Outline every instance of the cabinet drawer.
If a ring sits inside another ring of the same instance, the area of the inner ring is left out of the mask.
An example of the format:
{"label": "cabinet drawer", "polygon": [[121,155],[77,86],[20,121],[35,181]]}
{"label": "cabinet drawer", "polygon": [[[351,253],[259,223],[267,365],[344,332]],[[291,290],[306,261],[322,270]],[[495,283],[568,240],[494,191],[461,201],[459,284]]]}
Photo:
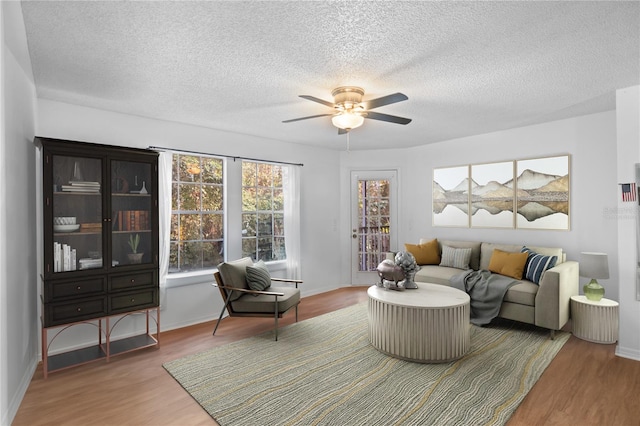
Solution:
{"label": "cabinet drawer", "polygon": [[134,292],[110,297],[110,313],[113,314],[121,313],[158,306],[158,289],[156,288],[147,290]]}
{"label": "cabinet drawer", "polygon": [[123,275],[113,276],[110,281],[110,291],[119,291],[131,289],[132,290],[136,288],[153,286],[157,287],[157,272],[155,271],[150,271],[134,273]]}
{"label": "cabinet drawer", "polygon": [[98,297],[100,298],[85,299],[77,301],[62,302],[49,304],[44,304],[44,309],[45,327],[71,323],[89,319],[102,317],[107,315],[107,297]]}
{"label": "cabinet drawer", "polygon": [[89,279],[75,280],[59,282],[47,282],[44,287],[44,297],[46,302],[50,302],[72,298],[83,298],[106,292],[106,281],[104,277],[96,277],[98,278]]}

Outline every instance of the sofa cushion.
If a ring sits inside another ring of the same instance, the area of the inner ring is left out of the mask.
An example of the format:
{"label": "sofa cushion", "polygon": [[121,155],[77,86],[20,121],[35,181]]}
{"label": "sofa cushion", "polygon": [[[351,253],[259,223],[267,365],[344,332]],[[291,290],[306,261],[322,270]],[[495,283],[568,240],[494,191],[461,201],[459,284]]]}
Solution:
{"label": "sofa cushion", "polygon": [[263,291],[267,289],[271,286],[271,277],[268,269],[266,265],[263,260],[260,260],[253,265],[246,267],[246,280],[249,288],[256,291]]}
{"label": "sofa cushion", "polygon": [[471,248],[454,248],[449,246],[443,245],[440,266],[451,267],[465,270],[470,268],[469,263],[471,255]]}
{"label": "sofa cushion", "polygon": [[[223,282],[225,286],[244,289],[249,289],[246,280],[246,267],[254,265],[250,257],[246,257],[238,260],[225,262],[218,265],[218,269],[220,273]],[[244,294],[240,292],[232,292],[229,298],[232,301],[236,300]]]}
{"label": "sofa cushion", "polygon": [[[470,268],[476,270],[480,269],[480,256],[481,242],[458,241],[452,240],[438,240],[438,243],[442,251],[442,246],[446,245],[447,246],[455,248],[471,248],[471,256],[469,262]],[[420,243],[422,243],[427,240],[420,240]]]}
{"label": "sofa cushion", "polygon": [[557,256],[545,256],[534,251],[523,245],[521,252],[529,254],[525,265],[524,278],[537,284],[539,283],[546,270],[555,267],[557,260]]}
{"label": "sofa cushion", "polygon": [[531,250],[539,254],[550,256],[556,256],[557,260],[556,261],[556,265],[557,265],[566,261],[566,255],[561,248],[540,247],[534,246],[526,246]]}
{"label": "sofa cushion", "polygon": [[496,249],[506,252],[521,253],[522,244],[518,245],[506,244],[501,244],[487,243],[483,242],[481,245],[480,256],[480,269],[489,270],[489,264],[494,251]]}
{"label": "sofa cushion", "polygon": [[454,276],[461,273],[461,270],[453,267],[444,267],[436,265],[424,265],[416,274],[414,278],[415,282],[424,282],[445,285],[450,285],[449,279]]}
{"label": "sofa cushion", "polygon": [[518,280],[522,279],[525,265],[528,257],[528,253],[520,253],[506,252],[495,248],[490,261],[488,270],[492,272],[511,277]]}
{"label": "sofa cushion", "polygon": [[[523,245],[502,244],[488,243],[485,242],[481,243],[480,256],[479,269],[487,269],[494,249],[510,252],[520,252]],[[539,247],[526,245],[532,250],[542,255],[557,256],[557,260],[556,265],[557,265],[565,261],[565,256],[561,248]]]}
{"label": "sofa cushion", "polygon": [[505,296],[503,300],[505,302],[509,302],[518,304],[523,305],[531,306],[535,306],[535,300],[539,287],[535,284],[527,280],[523,280],[518,283],[510,287]]}
{"label": "sofa cushion", "polygon": [[441,260],[440,255],[440,251],[437,239],[434,239],[428,242],[416,245],[412,244],[405,244],[405,249],[414,256],[415,260],[418,265],[438,265]]}

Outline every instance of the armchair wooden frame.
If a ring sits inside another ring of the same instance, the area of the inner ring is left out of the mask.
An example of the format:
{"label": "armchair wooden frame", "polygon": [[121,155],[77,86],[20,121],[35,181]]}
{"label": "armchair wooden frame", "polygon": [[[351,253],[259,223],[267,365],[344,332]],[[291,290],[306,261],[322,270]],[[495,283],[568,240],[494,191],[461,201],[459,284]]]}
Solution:
{"label": "armchair wooden frame", "polygon": [[[284,293],[276,291],[259,291],[248,289],[243,289],[224,285],[222,278],[219,272],[215,272],[214,275],[216,282],[211,284],[219,289],[222,298],[225,303],[222,309],[212,334],[214,336],[216,332],[224,313],[225,309],[228,311],[230,317],[274,317],[275,323],[275,340],[278,341],[278,318],[282,318],[283,314],[287,312],[290,308],[283,312],[279,312],[278,305],[278,297],[283,297]],[[234,292],[239,292],[245,294],[262,295],[273,296],[275,309],[273,313],[259,312],[239,312],[233,309],[231,301],[231,296]],[[299,280],[287,279],[271,277],[271,282],[276,282],[291,283],[295,284],[296,290],[303,281]],[[295,307],[295,321],[298,322],[298,303],[290,307]]]}

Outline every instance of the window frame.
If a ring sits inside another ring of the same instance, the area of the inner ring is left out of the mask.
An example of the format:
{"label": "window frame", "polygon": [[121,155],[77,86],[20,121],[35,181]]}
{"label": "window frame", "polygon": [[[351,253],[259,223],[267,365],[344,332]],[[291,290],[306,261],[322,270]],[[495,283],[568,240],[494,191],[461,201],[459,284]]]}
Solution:
{"label": "window frame", "polygon": [[[225,224],[227,211],[225,207],[225,192],[226,170],[225,158],[195,154],[172,153],[171,204],[171,224],[169,232],[170,256],[168,277],[180,274],[190,274],[202,271],[211,271],[216,266],[185,270],[171,271],[172,260],[174,244],[179,246],[175,255],[178,268],[183,266],[180,260],[180,252],[187,249],[179,247],[184,244],[210,244],[222,251],[224,259],[226,228]],[[197,226],[198,238],[183,239],[179,237],[175,239],[176,230],[174,229],[175,219],[178,223],[178,232],[183,231],[181,220],[195,215],[199,216],[199,225]],[[181,189],[189,186],[195,186],[199,188],[199,193],[197,198],[198,206],[194,209],[182,208],[174,210],[176,200],[181,201]],[[192,159],[189,164],[197,166],[196,172],[191,175],[191,181],[183,180],[180,165],[181,159],[186,157]],[[214,228],[217,221],[220,237],[205,238],[205,216],[214,216],[214,220],[210,225]],[[202,210],[206,195],[210,190],[212,194],[218,193],[219,201],[218,209]],[[208,181],[203,180],[206,170],[205,161],[213,159],[212,169],[218,172]],[[200,261],[203,266],[206,262],[204,249],[200,247],[201,252]],[[193,162],[197,158],[197,165]],[[215,216],[220,216],[216,221]],[[193,180],[197,175],[197,181]]]}
{"label": "window frame", "polygon": [[[242,201],[242,162],[237,160],[268,164],[282,167],[282,178],[285,178],[284,168],[287,164],[249,159],[245,160],[239,157],[231,158],[221,156],[173,152],[172,156],[179,155],[201,157],[210,157],[222,160],[223,174],[223,243],[223,252],[224,262],[228,259],[242,256],[242,223],[241,219],[243,214]],[[217,270],[216,266],[208,269],[175,272],[167,273],[166,288],[186,286],[205,283],[209,284],[213,282],[212,274]],[[286,258],[281,260],[273,260],[265,261],[270,271],[276,275],[280,272],[285,272],[287,268]],[[283,180],[282,206],[284,215],[284,199],[286,195],[284,189],[285,184]],[[282,237],[284,241],[284,217],[283,218]],[[171,197],[173,197],[173,185],[174,181],[172,175],[172,192]],[[170,210],[173,214],[173,204]],[[172,174],[173,172],[173,160],[172,162]]]}
{"label": "window frame", "polygon": [[[282,165],[263,161],[243,159],[241,163],[242,175],[241,183],[242,199],[241,215],[242,219],[242,232],[241,237],[242,257],[249,256],[249,252],[245,250],[245,243],[254,240],[254,247],[250,257],[256,261],[261,259],[265,262],[286,261],[284,221],[284,211],[285,195],[283,179],[285,175]],[[260,169],[263,165],[271,168],[269,183],[260,180]],[[260,240],[269,238],[267,253],[271,253],[269,258],[265,259],[260,255],[261,247]],[[245,165],[253,165],[255,172],[249,184],[245,185]],[[265,222],[260,220],[261,216],[270,216],[270,222],[267,226],[270,233],[261,233],[260,231]],[[254,200],[245,199],[245,189],[254,189]],[[255,205],[255,210],[244,210],[248,203]],[[274,259],[274,254],[278,250],[284,257]],[[246,216],[255,216],[252,221],[245,220]],[[279,168],[279,187],[277,180],[278,175],[274,169]],[[247,224],[253,225],[253,232],[249,232],[251,227]],[[281,244],[275,244],[279,238]],[[279,190],[280,196],[276,195]]]}

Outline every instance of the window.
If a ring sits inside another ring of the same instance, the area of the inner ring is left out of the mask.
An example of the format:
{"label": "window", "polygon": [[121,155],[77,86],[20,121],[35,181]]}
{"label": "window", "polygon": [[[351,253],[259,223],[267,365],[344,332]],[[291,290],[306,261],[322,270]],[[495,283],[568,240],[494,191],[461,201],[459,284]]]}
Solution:
{"label": "window", "polygon": [[213,268],[223,260],[224,236],[223,169],[223,160],[219,158],[174,154],[172,168],[172,195],[169,273],[196,271]]}
{"label": "window", "polygon": [[272,164],[247,161],[242,161],[242,255],[258,260],[270,261],[286,259],[284,231],[284,209],[283,176],[282,166]]}

